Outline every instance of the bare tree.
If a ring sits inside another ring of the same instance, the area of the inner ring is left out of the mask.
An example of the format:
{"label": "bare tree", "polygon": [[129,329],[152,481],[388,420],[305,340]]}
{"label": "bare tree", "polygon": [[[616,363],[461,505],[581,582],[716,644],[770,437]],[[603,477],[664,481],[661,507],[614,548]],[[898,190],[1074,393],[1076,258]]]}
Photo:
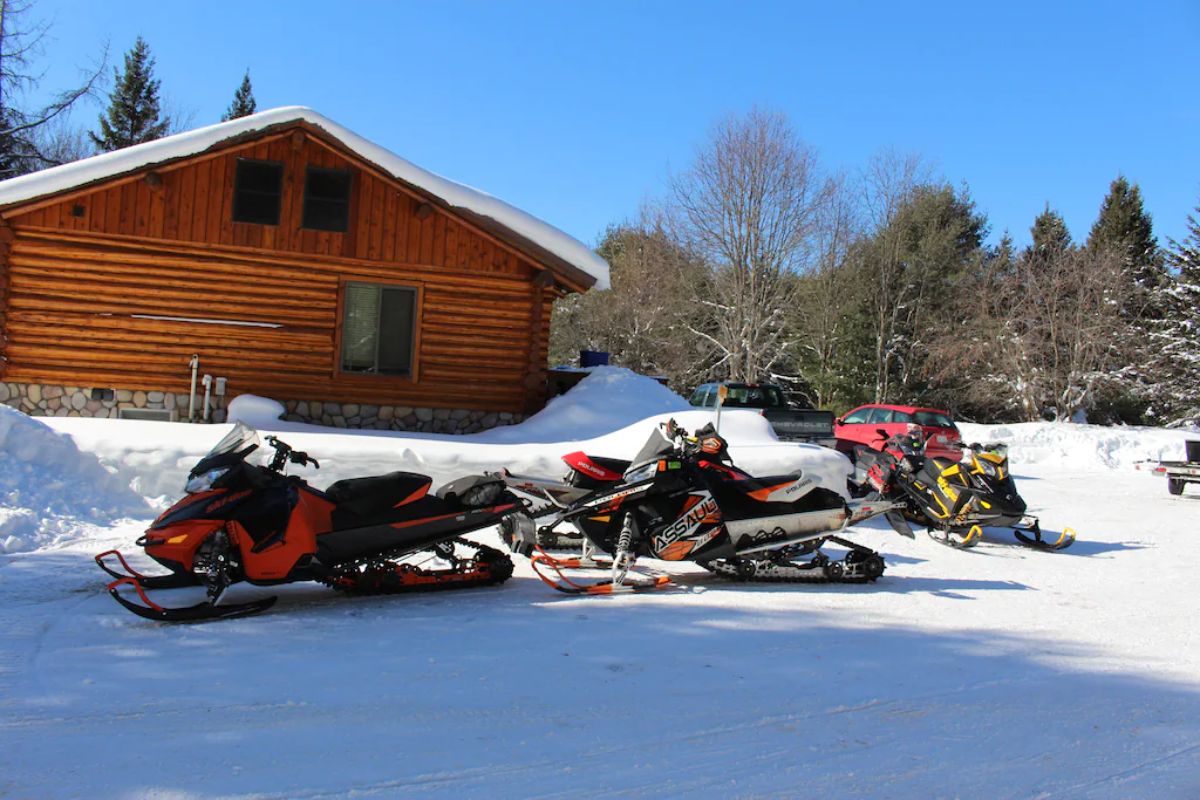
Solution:
{"label": "bare tree", "polygon": [[716,126],[707,145],[698,152],[690,169],[671,180],[675,227],[684,243],[713,267],[712,277],[697,300],[706,308],[712,325],[692,328],[692,332],[710,342],[719,356],[711,367],[735,380],[755,380],[770,376],[778,363],[787,355],[794,331],[785,323],[799,288],[795,274],[811,265],[819,212],[832,193],[832,184],[819,176],[815,152],[798,138],[783,114],[755,109],[744,117],[729,117]]}
{"label": "bare tree", "polygon": [[852,244],[861,233],[862,225],[860,205],[852,195],[852,190],[843,176],[837,176],[829,200],[821,209],[815,238],[815,266],[801,281],[794,315],[788,323],[802,335],[796,337],[797,359],[800,374],[811,404],[817,407],[827,407],[845,395],[850,377],[845,370],[844,351],[851,336],[853,320],[849,314],[857,292],[853,275],[849,274],[846,261]]}
{"label": "bare tree", "polygon": [[1091,407],[1099,391],[1130,362],[1130,355],[1140,346],[1135,332],[1123,312],[1124,282],[1122,254],[1114,250],[1071,248],[1044,253],[1028,251],[1014,261],[997,261],[974,282],[962,287],[960,313],[971,322],[961,328],[966,335],[942,340],[937,361],[943,373],[967,373],[975,379],[962,384],[968,401],[981,405],[995,405],[997,397],[1007,400],[1008,410],[1031,422],[1049,415],[1064,421]]}
{"label": "bare tree", "polygon": [[934,169],[923,157],[915,153],[902,153],[892,148],[885,148],[873,154],[861,172],[860,187],[863,208],[869,224],[875,228],[887,227],[901,207],[910,200],[915,189],[919,186],[932,184],[937,181]]}
{"label": "bare tree", "polygon": [[570,363],[581,348],[610,352],[613,363],[645,374],[666,376],[674,388],[684,392],[702,379],[711,357],[708,342],[693,335],[690,330],[704,324],[691,298],[694,285],[707,279],[704,263],[671,239],[657,210],[646,208],[637,220],[609,227],[596,251],[611,264],[611,289],[569,296],[556,303],[551,330],[551,360],[555,363]]}
{"label": "bare tree", "polygon": [[107,53],[106,47],[99,63],[83,71],[82,80],[79,86],[59,93],[45,106],[32,109],[22,108],[19,102],[21,96],[37,87],[42,75],[33,71],[33,63],[43,53],[48,26],[45,22],[35,23],[26,21],[33,6],[32,0],[0,0],[0,177],[7,177],[63,163],[55,153],[44,146],[54,138],[42,130],[50,123],[61,124],[72,107],[81,99],[92,95],[101,80]]}

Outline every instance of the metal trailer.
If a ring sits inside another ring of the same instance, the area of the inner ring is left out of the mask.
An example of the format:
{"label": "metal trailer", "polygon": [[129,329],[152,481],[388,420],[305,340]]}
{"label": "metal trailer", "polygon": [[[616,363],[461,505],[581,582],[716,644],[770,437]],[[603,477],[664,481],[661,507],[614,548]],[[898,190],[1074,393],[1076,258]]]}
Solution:
{"label": "metal trailer", "polygon": [[1200,440],[1190,440],[1185,443],[1186,447],[1186,461],[1161,461],[1152,469],[1157,474],[1162,474],[1167,477],[1169,494],[1178,495],[1183,493],[1185,485],[1189,483],[1200,483]]}

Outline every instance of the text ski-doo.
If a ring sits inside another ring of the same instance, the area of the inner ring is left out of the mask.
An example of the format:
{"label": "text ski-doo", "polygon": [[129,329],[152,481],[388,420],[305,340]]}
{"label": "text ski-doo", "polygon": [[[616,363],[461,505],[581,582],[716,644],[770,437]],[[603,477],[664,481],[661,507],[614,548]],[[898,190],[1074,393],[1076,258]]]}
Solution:
{"label": "text ski-doo", "polygon": [[[152,558],[171,572],[149,577],[134,571],[116,549],[95,556],[97,564],[115,579],[106,588],[120,604],[137,615],[160,621],[189,621],[244,616],[264,611],[276,602],[275,596],[240,604],[219,603],[227,587],[242,580],[259,586],[313,580],[347,593],[373,594],[492,585],[505,581],[512,573],[512,560],[503,552],[460,538],[468,533],[497,524],[524,506],[496,477],[470,476],[453,481],[431,496],[429,476],[403,472],[339,481],[320,492],[298,477],[283,474],[287,463],[320,467],[316,460],[273,437],[266,437],[275,454],[266,468],[249,463],[246,458],[258,448],[258,434],[240,423],[190,471],[183,498],[162,514],[136,542]],[[200,586],[207,590],[207,600],[191,607],[167,608],[150,599],[145,590]],[[132,589],[142,604],[121,595],[123,586]]]}
{"label": "text ski-doo", "polygon": [[[696,562],[717,575],[739,580],[787,582],[839,581],[864,582],[876,580],[885,571],[882,555],[838,536],[854,516],[841,496],[800,473],[756,478],[728,464],[727,443],[708,425],[691,438],[671,420],[657,428],[620,478],[570,502],[541,528],[525,512],[508,517],[501,526],[501,535],[514,551],[529,556],[536,573],[551,586],[564,592],[602,594],[659,588],[669,584],[667,576],[634,567],[638,558]],[[550,554],[539,543],[549,532],[567,523],[581,533],[582,556],[564,559]],[[608,579],[580,584],[568,572],[582,569],[607,569]],[[833,542],[849,550],[843,559],[833,560],[819,549],[827,542]],[[527,477],[508,476],[511,488],[530,490]],[[861,504],[879,514],[895,504]]]}
{"label": "text ski-doo", "polygon": [[1044,539],[1037,518],[1026,513],[1026,503],[1019,495],[1009,470],[1007,447],[1000,443],[956,445],[964,451],[961,462],[925,455],[923,437],[912,432],[889,437],[881,428],[878,432],[881,450],[861,446],[855,449],[856,476],[873,493],[870,497],[903,502],[902,508],[887,512],[884,516],[896,531],[910,538],[914,536],[911,523],[925,525],[932,539],[956,548],[972,547],[979,542],[984,527],[1010,528],[1020,543],[1037,549],[1060,550],[1070,546],[1075,540],[1075,532],[1068,527],[1053,541]]}

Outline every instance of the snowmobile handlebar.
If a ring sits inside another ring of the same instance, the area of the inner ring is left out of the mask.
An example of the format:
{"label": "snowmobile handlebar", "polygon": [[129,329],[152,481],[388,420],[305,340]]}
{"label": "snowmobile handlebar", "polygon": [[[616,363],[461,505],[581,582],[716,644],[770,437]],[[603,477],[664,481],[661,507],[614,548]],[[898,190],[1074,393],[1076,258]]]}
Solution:
{"label": "snowmobile handlebar", "polygon": [[306,452],[294,450],[291,446],[274,436],[266,436],[266,441],[276,451],[269,467],[272,471],[281,472],[288,462],[303,466],[311,464],[315,469],[320,469],[319,461],[309,456]]}

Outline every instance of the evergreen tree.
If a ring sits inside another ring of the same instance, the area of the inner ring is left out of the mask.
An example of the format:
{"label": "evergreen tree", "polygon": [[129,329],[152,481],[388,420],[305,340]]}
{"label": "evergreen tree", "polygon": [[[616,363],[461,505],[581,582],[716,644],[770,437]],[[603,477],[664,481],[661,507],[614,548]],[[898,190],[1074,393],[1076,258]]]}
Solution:
{"label": "evergreen tree", "polygon": [[223,122],[251,115],[256,112],[257,105],[253,93],[248,68],[242,81],[236,92],[232,103],[222,116],[221,121]]}
{"label": "evergreen tree", "polygon": [[1037,216],[1031,229],[1032,241],[1032,254],[1042,258],[1049,258],[1066,251],[1072,246],[1071,238],[1062,216],[1056,211],[1051,209],[1047,202],[1043,212]]}
{"label": "evergreen tree", "polygon": [[[1187,221],[1188,234],[1182,243],[1171,240],[1171,246],[1168,255],[1168,261],[1171,266],[1179,271],[1180,277],[1194,283],[1200,284],[1200,225],[1195,214],[1189,214]],[[1200,206],[1195,210],[1200,214]]]}
{"label": "evergreen tree", "polygon": [[1200,383],[1200,225],[1194,214],[1188,217],[1188,233],[1183,242],[1172,241],[1166,260],[1179,273],[1169,275],[1156,293],[1156,305],[1163,310],[1161,318],[1148,325],[1150,359],[1146,366],[1146,373],[1154,377],[1148,391],[1150,406],[1148,416],[1157,421],[1166,422],[1200,416],[1200,398],[1196,393]]}
{"label": "evergreen tree", "polygon": [[981,245],[987,231],[986,217],[978,211],[965,189],[960,193],[948,185],[926,185],[914,187],[882,225],[852,248],[848,257],[861,293],[857,311],[865,325],[857,338],[860,352],[845,351],[848,359],[866,366],[872,374],[855,376],[869,393],[865,398],[874,402],[904,402],[919,398],[929,389],[927,357],[931,347],[947,335],[957,283],[966,276],[976,273],[984,256]]}
{"label": "evergreen tree", "polygon": [[1169,283],[1162,256],[1152,230],[1151,218],[1144,209],[1139,187],[1120,175],[1112,183],[1088,238],[1086,249],[1098,258],[1108,254],[1120,259],[1122,281],[1104,302],[1119,305],[1128,327],[1124,334],[1128,361],[1114,369],[1096,395],[1092,421],[1140,422],[1149,409],[1159,377],[1152,365],[1157,361],[1153,345],[1153,333],[1167,314],[1161,290]]}
{"label": "evergreen tree", "polygon": [[114,88],[110,95],[110,104],[106,113],[99,118],[100,132],[90,134],[92,141],[100,150],[111,151],[160,138],[167,133],[170,121],[160,110],[159,91],[160,81],[153,77],[154,59],[145,41],[139,35],[133,48],[124,56],[124,73],[114,72]]}
{"label": "evergreen tree", "polygon": [[1122,176],[1118,176],[1112,183],[1088,238],[1087,247],[1092,250],[1113,249],[1122,255],[1133,283],[1144,288],[1150,288],[1159,284],[1162,277],[1162,261],[1157,242],[1152,230],[1152,219],[1144,209],[1139,187],[1130,183]]}

